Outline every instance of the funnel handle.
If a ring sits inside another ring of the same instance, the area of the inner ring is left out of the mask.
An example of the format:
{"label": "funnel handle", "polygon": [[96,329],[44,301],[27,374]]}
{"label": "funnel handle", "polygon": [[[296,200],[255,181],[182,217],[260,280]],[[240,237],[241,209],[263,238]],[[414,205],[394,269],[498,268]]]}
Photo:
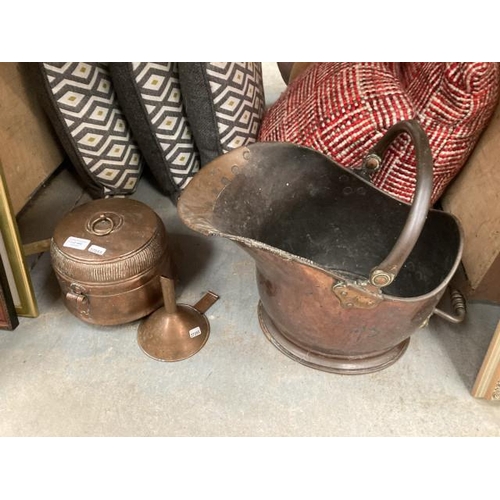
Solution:
{"label": "funnel handle", "polygon": [[390,253],[381,264],[371,270],[370,277],[371,284],[379,288],[389,285],[395,278],[416,244],[425,223],[430,206],[433,186],[433,161],[428,138],[419,123],[415,120],[400,121],[390,128],[379,142],[374,146],[365,159],[363,169],[372,172],[379,168],[383,157],[390,144],[396,137],[405,132],[410,135],[415,149],[417,164],[417,170],[416,187],[412,205],[402,231]]}
{"label": "funnel handle", "polygon": [[211,291],[209,291],[193,306],[199,313],[203,314],[219,299],[219,295]]}

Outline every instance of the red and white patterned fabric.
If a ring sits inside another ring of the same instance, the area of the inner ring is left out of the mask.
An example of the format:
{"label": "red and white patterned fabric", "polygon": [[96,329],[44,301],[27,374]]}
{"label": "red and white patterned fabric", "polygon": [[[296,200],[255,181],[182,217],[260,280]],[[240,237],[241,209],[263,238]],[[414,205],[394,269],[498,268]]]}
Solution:
{"label": "red and white patterned fabric", "polygon": [[[432,202],[437,201],[446,187],[463,166],[488,122],[498,101],[500,81],[500,68],[498,63],[314,63],[292,83],[265,115],[259,134],[259,140],[290,142],[313,148],[328,155],[344,167],[360,166],[366,154],[393,124],[404,119],[417,119],[428,136],[434,161],[434,182]],[[373,184],[379,188],[405,202],[411,202],[415,190],[416,170],[415,156],[409,135],[404,134],[397,139],[387,152],[382,167],[372,178]]]}

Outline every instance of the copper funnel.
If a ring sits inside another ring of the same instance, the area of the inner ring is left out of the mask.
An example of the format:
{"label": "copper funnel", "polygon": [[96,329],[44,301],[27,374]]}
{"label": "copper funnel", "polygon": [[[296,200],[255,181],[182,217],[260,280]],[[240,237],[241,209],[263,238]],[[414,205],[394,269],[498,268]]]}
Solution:
{"label": "copper funnel", "polygon": [[176,304],[174,283],[172,279],[162,276],[161,283],[164,305],[138,326],[138,344],[147,355],[156,360],[173,362],[187,359],[199,351],[205,344],[208,339],[210,331],[210,325],[204,313],[218,300],[219,296],[211,291],[207,292],[195,306]]}

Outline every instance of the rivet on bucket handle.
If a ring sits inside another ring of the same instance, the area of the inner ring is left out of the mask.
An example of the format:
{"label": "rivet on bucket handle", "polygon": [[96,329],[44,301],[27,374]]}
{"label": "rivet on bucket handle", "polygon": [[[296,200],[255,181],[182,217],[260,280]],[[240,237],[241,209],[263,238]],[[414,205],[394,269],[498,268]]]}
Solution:
{"label": "rivet on bucket handle", "polygon": [[428,139],[425,133],[417,121],[413,120],[399,122],[390,128],[383,137],[370,151],[364,161],[363,169],[369,173],[378,169],[388,147],[396,137],[405,132],[409,134],[414,145],[417,163],[417,170],[416,187],[412,205],[403,229],[394,246],[389,254],[382,263],[373,269],[370,274],[370,283],[379,288],[389,285],[395,278],[411,252],[419,237],[424,225],[431,202],[433,183],[433,161]]}

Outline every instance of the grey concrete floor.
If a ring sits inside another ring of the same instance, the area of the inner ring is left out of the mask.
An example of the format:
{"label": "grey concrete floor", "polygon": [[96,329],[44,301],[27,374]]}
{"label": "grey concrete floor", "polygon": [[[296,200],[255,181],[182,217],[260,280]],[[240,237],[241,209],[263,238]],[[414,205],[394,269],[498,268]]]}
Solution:
{"label": "grey concrete floor", "polygon": [[[500,307],[492,304],[469,303],[467,320],[461,325],[452,325],[436,318],[412,337],[407,353],[392,366],[377,373],[359,376],[342,376],[310,369],[284,356],[263,336],[258,321],[254,264],[250,257],[230,241],[200,236],[183,226],[171,201],[160,193],[149,176],[145,174],[133,197],[148,204],[162,219],[170,235],[180,280],[177,292],[178,301],[193,305],[208,289],[220,294],[220,300],[207,312],[212,332],[206,346],[189,360],[164,364],[145,356],[136,343],[138,322],[116,327],[90,326],[71,315],[63,304],[48,252],[27,259],[40,311],[39,318],[21,318],[19,327],[13,332],[0,331],[0,436],[500,436],[500,404],[472,398],[470,391],[499,318]],[[58,220],[75,205],[90,200],[71,169],[64,169],[43,189],[18,219],[23,243],[49,238]]]}

